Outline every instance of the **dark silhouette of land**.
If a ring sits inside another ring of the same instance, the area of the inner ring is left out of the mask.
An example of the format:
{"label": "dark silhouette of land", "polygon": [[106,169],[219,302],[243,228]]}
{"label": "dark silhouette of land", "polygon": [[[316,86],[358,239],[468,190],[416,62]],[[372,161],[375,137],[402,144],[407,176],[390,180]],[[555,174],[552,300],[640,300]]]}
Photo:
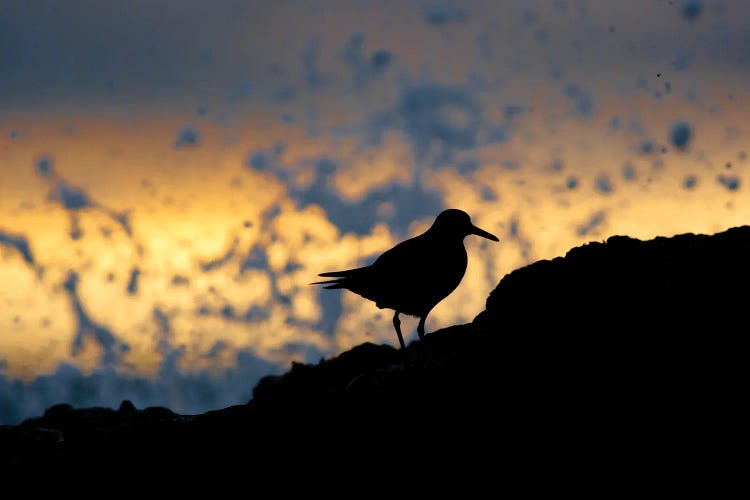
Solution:
{"label": "dark silhouette of land", "polygon": [[[689,234],[644,241],[618,236],[572,249],[563,257],[537,262],[506,275],[488,298],[486,308],[470,323],[438,330],[407,346],[411,356],[425,362],[405,366],[397,348],[366,343],[317,364],[294,364],[287,373],[262,379],[249,403],[192,416],[176,414],[165,408],[136,409],[127,401],[118,409],[54,407],[20,425],[0,428],[0,470],[36,473],[81,473],[119,480],[121,474],[139,475],[144,471],[194,471],[188,476],[263,483],[269,470],[287,473],[291,482],[301,468],[331,475],[355,472],[378,480],[397,477],[435,488],[451,482],[493,484],[500,489],[508,486],[508,475],[548,483],[553,489],[563,471],[590,482],[618,471],[621,476],[609,486],[614,490],[645,476],[678,481],[672,473],[701,474],[720,468],[724,475],[721,484],[739,471],[747,389],[747,288],[750,281],[750,227],[743,226],[710,236]],[[424,359],[427,344],[431,357]]]}
{"label": "dark silhouette of land", "polygon": [[402,313],[420,318],[417,329],[420,340],[424,338],[426,318],[434,307],[457,288],[467,269],[467,254],[462,241],[471,233],[495,241],[499,241],[497,237],[473,225],[467,212],[456,209],[447,209],[439,214],[430,228],[420,235],[402,242],[380,255],[372,265],[355,269],[320,273],[320,277],[335,277],[336,279],[312,283],[324,285],[326,289],[346,289],[374,302],[378,308],[389,308],[395,311],[393,322],[401,349],[405,351],[406,347],[401,331],[399,315]]}

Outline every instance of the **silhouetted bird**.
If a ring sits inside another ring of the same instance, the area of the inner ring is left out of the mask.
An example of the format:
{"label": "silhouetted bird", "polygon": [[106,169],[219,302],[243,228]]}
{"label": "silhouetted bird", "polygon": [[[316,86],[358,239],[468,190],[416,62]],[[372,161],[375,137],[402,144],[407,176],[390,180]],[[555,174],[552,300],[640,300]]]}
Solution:
{"label": "silhouetted bird", "polygon": [[321,273],[320,277],[333,277],[337,279],[312,283],[326,285],[326,289],[347,289],[376,303],[378,308],[389,308],[395,311],[393,322],[402,349],[406,348],[401,331],[399,315],[402,313],[420,318],[417,330],[420,340],[424,338],[425,321],[430,311],[456,288],[464,276],[467,265],[467,254],[463,244],[464,238],[471,233],[495,241],[500,241],[497,237],[473,225],[468,214],[458,209],[448,209],[439,214],[431,227],[423,234],[402,242],[379,256],[372,265],[355,269]]}

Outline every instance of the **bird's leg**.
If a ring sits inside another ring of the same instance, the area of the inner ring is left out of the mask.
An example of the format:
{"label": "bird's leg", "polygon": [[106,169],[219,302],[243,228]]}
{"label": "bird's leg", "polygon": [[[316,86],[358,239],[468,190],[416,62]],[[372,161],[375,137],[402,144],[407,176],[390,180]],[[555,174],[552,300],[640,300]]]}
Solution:
{"label": "bird's leg", "polygon": [[425,331],[425,327],[426,315],[420,317],[420,320],[417,329],[418,335],[420,339],[420,340],[424,340]]}
{"label": "bird's leg", "polygon": [[420,339],[420,345],[423,349],[423,352],[425,357],[424,362],[429,364],[429,360],[433,357],[431,345],[429,342],[424,342],[425,332],[425,323],[427,315],[426,313],[425,315],[421,316],[417,329],[418,334]]}
{"label": "bird's leg", "polygon": [[405,352],[406,346],[401,332],[400,325],[401,323],[399,317],[400,312],[396,311],[393,318],[393,323],[397,333],[400,344],[401,349]]}

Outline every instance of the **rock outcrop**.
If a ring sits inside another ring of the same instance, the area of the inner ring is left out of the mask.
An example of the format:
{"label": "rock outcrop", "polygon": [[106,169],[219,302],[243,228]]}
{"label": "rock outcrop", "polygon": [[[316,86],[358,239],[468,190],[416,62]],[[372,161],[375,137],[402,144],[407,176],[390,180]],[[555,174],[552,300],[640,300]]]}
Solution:
{"label": "rock outcrop", "polygon": [[746,373],[748,285],[750,281],[750,227],[739,227],[714,235],[682,235],[645,241],[619,236],[573,249],[563,257],[537,262],[506,275],[488,298],[486,309],[471,322],[434,332],[408,346],[409,363],[391,346],[365,344],[314,365],[294,364],[287,373],[262,379],[247,404],[196,415],[178,415],[165,408],[138,409],[126,400],[119,409],[54,407],[20,425],[0,427],[0,466],[18,473],[42,470],[72,473],[83,469],[101,478],[113,477],[125,470],[177,470],[198,473],[240,467],[253,477],[247,481],[261,481],[266,468],[355,468],[375,465],[396,474],[395,466],[491,466],[508,471],[543,455],[563,467],[581,453],[590,457],[589,465],[637,455],[640,464],[701,464],[708,455],[720,461],[746,424],[742,416],[748,385]]}

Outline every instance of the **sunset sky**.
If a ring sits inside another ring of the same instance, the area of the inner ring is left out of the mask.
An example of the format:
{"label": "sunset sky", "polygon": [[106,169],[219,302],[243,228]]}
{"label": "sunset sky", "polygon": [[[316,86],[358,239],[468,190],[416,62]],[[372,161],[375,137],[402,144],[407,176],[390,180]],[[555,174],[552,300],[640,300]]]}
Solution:
{"label": "sunset sky", "polygon": [[[459,288],[431,312],[426,331],[471,321],[484,307],[487,296],[505,274],[532,262],[564,255],[570,248],[618,234],[645,239],[688,232],[712,233],[750,222],[748,117],[750,109],[750,2],[743,0],[508,0],[504,1],[186,0],[3,0],[0,4],[0,312],[0,423],[16,423],[56,403],[115,407],[126,398],[139,407],[158,405],[189,414],[246,402],[261,376],[286,371],[292,361],[316,362],[366,341],[398,345],[388,312],[355,295],[310,286],[320,272],[365,265],[399,241],[424,231],[443,208],[463,208],[478,226],[499,236],[500,244],[467,236],[468,270]],[[405,337],[413,340],[417,319],[402,318]],[[572,313],[586,322],[586,303]]]}

